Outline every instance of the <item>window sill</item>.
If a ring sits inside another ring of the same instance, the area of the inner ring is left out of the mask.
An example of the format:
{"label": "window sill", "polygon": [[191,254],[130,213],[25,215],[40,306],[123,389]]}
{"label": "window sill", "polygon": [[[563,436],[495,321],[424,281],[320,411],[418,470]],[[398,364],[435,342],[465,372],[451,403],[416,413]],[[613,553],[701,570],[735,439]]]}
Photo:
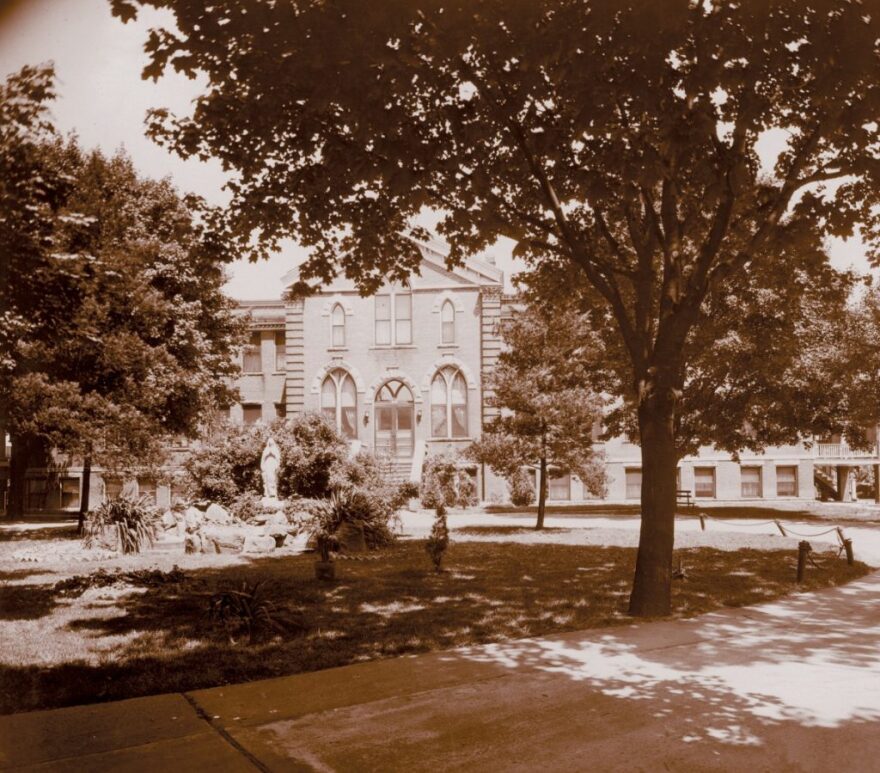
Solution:
{"label": "window sill", "polygon": [[418,346],[411,344],[395,344],[393,345],[376,345],[368,348],[371,351],[377,351],[401,349],[417,349]]}
{"label": "window sill", "polygon": [[448,343],[444,344],[438,344],[438,348],[443,349],[455,349],[459,348],[459,345],[452,343]]}
{"label": "window sill", "polygon": [[328,347],[327,350],[329,352],[347,352],[349,347],[343,346],[339,347]]}
{"label": "window sill", "polygon": [[428,438],[428,442],[474,442],[476,439],[467,435],[466,437],[432,437]]}

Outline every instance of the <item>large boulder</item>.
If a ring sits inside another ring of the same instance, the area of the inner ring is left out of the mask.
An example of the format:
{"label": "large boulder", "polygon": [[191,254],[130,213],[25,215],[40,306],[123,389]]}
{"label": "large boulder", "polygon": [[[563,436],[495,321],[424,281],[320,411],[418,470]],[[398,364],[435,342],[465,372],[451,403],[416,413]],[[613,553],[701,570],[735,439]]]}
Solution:
{"label": "large boulder", "polygon": [[344,522],[340,525],[335,534],[340,546],[340,550],[347,553],[365,552],[367,549],[364,532],[364,526],[363,522],[359,520],[348,522]]}
{"label": "large boulder", "polygon": [[255,534],[248,534],[245,538],[242,552],[247,553],[268,553],[273,551],[276,546],[276,540],[270,536]]}
{"label": "large boulder", "polygon": [[204,529],[202,534],[203,540],[209,542],[213,547],[213,551],[210,550],[205,547],[203,552],[213,552],[224,554],[236,554],[242,552],[245,540],[245,532],[240,528],[224,526],[209,526]]}
{"label": "large boulder", "polygon": [[184,513],[184,519],[186,532],[191,533],[198,531],[203,525],[205,521],[205,513],[197,508],[192,506],[189,506]]}
{"label": "large boulder", "polygon": [[169,510],[166,510],[161,517],[160,524],[163,531],[169,531],[177,528],[177,519],[173,511]]}
{"label": "large boulder", "polygon": [[228,525],[233,523],[233,518],[229,512],[219,504],[212,503],[208,508],[205,514],[205,521],[211,524],[224,525]]}
{"label": "large boulder", "polygon": [[202,537],[197,531],[186,535],[185,542],[185,552],[188,554],[195,554],[202,553],[204,548]]}

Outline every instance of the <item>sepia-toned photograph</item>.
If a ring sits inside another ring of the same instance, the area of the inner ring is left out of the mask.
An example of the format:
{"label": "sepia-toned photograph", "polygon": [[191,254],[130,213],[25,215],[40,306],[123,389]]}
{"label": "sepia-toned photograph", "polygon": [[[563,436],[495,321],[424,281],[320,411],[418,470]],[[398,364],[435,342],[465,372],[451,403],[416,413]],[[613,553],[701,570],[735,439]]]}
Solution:
{"label": "sepia-toned photograph", "polygon": [[875,773],[880,760],[880,0],[0,0],[0,770],[62,772],[616,772]]}

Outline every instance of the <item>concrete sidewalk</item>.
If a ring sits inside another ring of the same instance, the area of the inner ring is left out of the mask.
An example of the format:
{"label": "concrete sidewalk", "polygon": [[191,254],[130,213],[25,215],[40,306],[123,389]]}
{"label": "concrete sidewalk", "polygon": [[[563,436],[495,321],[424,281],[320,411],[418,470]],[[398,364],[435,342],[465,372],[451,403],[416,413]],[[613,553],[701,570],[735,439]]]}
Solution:
{"label": "concrete sidewalk", "polygon": [[93,771],[299,771],[596,770],[600,771],[823,770],[873,771],[880,763],[880,572],[847,586],[793,597],[766,605],[711,614],[690,620],[648,623],[401,658],[240,685],[105,704],[0,717],[0,765],[3,769]]}

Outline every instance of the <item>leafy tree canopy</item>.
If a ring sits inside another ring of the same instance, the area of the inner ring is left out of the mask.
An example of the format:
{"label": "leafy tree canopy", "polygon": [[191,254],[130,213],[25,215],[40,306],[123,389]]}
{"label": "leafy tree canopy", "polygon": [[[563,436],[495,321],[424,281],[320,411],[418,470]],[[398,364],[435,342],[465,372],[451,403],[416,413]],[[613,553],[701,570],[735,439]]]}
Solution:
{"label": "leafy tree canopy", "polygon": [[82,150],[76,140],[56,138],[44,118],[45,101],[51,96],[52,70],[25,69],[5,84],[0,110],[22,116],[3,136],[2,163],[18,174],[3,178],[4,223],[14,247],[3,262],[11,281],[4,283],[4,308],[15,326],[15,335],[4,340],[0,402],[5,406],[3,420],[14,441],[40,440],[42,446],[89,456],[106,466],[124,467],[156,457],[171,434],[193,435],[204,412],[227,405],[233,395],[228,381],[235,374],[234,355],[244,330],[222,290],[224,255],[206,238],[199,219],[200,202],[181,198],[169,182],[140,178],[123,151],[111,157]]}
{"label": "leafy tree canopy", "polygon": [[[215,156],[236,173],[225,231],[243,254],[264,255],[290,236],[312,251],[299,274],[306,285],[344,272],[367,290],[417,268],[417,257],[404,238],[409,225],[425,208],[435,209],[454,262],[507,236],[517,241],[517,254],[534,264],[559,263],[588,283],[612,321],[638,421],[642,455],[642,528],[631,612],[664,615],[670,608],[675,499],[676,429],[689,357],[719,338],[711,314],[740,312],[727,301],[734,286],[747,293],[753,276],[790,277],[815,249],[815,237],[850,236],[858,225],[872,261],[880,259],[880,56],[880,15],[858,0],[768,0],[716,1],[556,0],[387,0],[373,4],[349,0],[248,3],[219,0],[208,5],[187,0],[110,0],[123,20],[144,4],[173,10],[177,29],[155,30],[148,41],[146,77],[158,77],[167,67],[208,80],[191,116],[154,112],[150,133],[184,155]],[[769,173],[762,168],[757,143],[770,129],[789,138]]]}

